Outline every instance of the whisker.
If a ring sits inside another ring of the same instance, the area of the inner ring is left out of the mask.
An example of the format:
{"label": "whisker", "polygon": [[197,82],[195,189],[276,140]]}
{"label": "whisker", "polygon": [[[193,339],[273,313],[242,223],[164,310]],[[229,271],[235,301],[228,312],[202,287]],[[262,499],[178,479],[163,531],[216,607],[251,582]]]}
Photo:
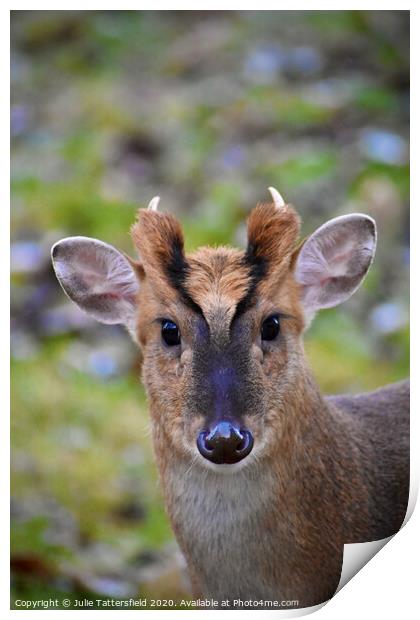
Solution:
{"label": "whisker", "polygon": [[192,458],[191,463],[186,471],[184,475],[187,476],[191,470],[193,466],[196,462],[198,458],[199,455],[197,454]]}

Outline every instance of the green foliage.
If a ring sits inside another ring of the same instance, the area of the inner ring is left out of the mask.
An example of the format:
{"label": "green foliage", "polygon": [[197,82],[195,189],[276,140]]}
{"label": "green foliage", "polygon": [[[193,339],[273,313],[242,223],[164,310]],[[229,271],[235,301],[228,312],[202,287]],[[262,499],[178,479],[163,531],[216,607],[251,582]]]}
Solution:
{"label": "green foliage", "polygon": [[392,338],[401,360],[401,364],[396,366],[392,359],[388,359],[384,356],[383,351],[375,351],[374,342],[369,337],[369,331],[366,325],[362,331],[356,321],[349,313],[339,309],[323,310],[315,320],[309,332],[306,344],[306,349],[311,366],[323,392],[334,394],[346,391],[355,393],[372,390],[382,385],[403,379],[407,376],[409,371],[408,364],[409,356],[407,334],[407,329],[403,329],[393,334]]}
{"label": "green foliage", "polygon": [[370,112],[380,112],[384,111],[389,112],[395,112],[398,106],[398,99],[393,91],[388,88],[373,86],[365,86],[359,90],[355,97],[355,104],[361,108]]}
{"label": "green foliage", "polygon": [[304,185],[309,185],[315,181],[329,176],[333,174],[336,168],[336,157],[334,153],[329,151],[318,151],[313,153],[308,153],[298,158],[289,159],[278,166],[277,174],[279,186],[291,189]]}

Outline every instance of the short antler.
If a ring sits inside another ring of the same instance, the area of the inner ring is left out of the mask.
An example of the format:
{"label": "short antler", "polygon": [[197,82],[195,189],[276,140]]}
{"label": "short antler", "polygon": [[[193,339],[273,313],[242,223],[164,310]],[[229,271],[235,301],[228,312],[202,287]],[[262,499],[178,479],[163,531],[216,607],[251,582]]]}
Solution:
{"label": "short antler", "polygon": [[156,197],[153,197],[148,206],[147,209],[153,211],[157,211],[158,209],[158,205],[160,201],[160,197],[158,196],[154,196]]}
{"label": "short antler", "polygon": [[286,205],[282,197],[278,191],[273,187],[269,187],[268,189],[271,194],[275,206],[280,208]]}

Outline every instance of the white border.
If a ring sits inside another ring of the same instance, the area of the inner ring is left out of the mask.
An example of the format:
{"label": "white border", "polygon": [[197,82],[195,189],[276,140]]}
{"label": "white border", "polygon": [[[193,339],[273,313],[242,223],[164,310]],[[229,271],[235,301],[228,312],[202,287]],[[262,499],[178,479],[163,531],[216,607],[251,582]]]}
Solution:
{"label": "white border", "polygon": [[[417,610],[416,591],[418,587],[418,572],[416,552],[419,548],[420,516],[417,510],[402,531],[358,574],[319,613],[319,618],[353,620],[356,614],[386,618],[400,617],[412,618]],[[3,86],[1,102],[4,145],[1,151],[5,205],[9,205],[9,100],[8,94],[9,74],[9,10],[57,10],[57,3],[51,1],[38,3],[30,2],[10,2],[0,10],[2,82]],[[1,513],[1,531],[4,535],[1,547],[0,609],[8,616],[19,612],[9,610],[9,544],[8,540],[9,520],[9,437],[7,419],[2,415],[0,482],[4,500]],[[119,9],[133,10],[279,10],[279,1],[259,2],[257,7],[249,2],[219,2],[215,0],[211,3],[187,2],[177,5],[173,2],[145,1],[139,2],[128,1]],[[0,217],[5,220],[0,226],[2,259],[0,267],[4,289],[1,307],[2,350],[7,353],[9,342],[8,320],[9,316],[9,260],[7,226],[9,210],[3,206]],[[410,10],[414,2],[364,2],[362,6],[350,6],[346,3],[330,2],[319,3],[298,1],[293,4],[293,10],[340,10],[357,8],[363,10]],[[411,211],[412,249],[413,258],[411,271],[412,299],[412,317],[420,317],[420,290],[413,277],[420,265],[419,258],[420,244],[416,243],[415,232],[419,231],[419,202],[415,200]],[[419,391],[414,381],[412,396],[411,436],[412,482],[418,489],[419,453],[418,445],[419,431]],[[412,11],[412,59],[420,58],[419,40],[420,35],[417,11]],[[7,411],[10,400],[8,365],[6,361],[0,375],[0,394],[5,397],[6,405],[1,412]],[[412,120],[412,161],[415,167],[419,161],[418,152],[419,122],[414,114]],[[419,334],[416,319],[412,322],[413,368],[418,370],[418,348]],[[412,70],[413,110],[420,109],[419,82],[418,76]],[[88,10],[115,9],[110,2],[89,2]],[[74,0],[68,8],[60,5],[59,10],[86,10],[86,3]],[[143,613],[154,614],[156,618],[179,616],[183,611],[159,612],[148,611]],[[190,611],[187,616],[193,620],[218,613],[206,611]],[[419,194],[418,175],[413,175],[411,195],[417,198]],[[260,617],[274,614],[279,615],[277,611],[252,611],[252,617]],[[58,612],[65,613],[68,620],[79,611]],[[107,612],[107,617],[122,614],[128,611]],[[229,611],[238,619],[243,617],[243,612]],[[103,612],[92,610],[92,619]]]}

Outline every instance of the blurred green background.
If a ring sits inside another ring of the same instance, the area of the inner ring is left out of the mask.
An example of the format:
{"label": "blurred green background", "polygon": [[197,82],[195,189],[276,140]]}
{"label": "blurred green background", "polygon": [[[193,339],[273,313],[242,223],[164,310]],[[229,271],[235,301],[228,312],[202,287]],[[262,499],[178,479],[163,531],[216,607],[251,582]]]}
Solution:
{"label": "blurred green background", "polygon": [[139,376],[141,360],[136,349],[122,329],[96,325],[66,299],[53,275],[48,254],[51,244],[61,237],[78,234],[97,237],[132,253],[128,231],[138,209],[159,193],[162,206],[182,219],[189,249],[208,243],[244,243],[244,218],[257,201],[268,200],[267,186],[273,185],[300,210],[305,235],[331,217],[354,211],[367,212],[378,221],[379,245],[376,260],[362,289],[344,307],[320,313],[307,335],[307,352],[322,389],[331,393],[375,388],[408,375],[409,12],[344,11],[134,12],[13,11],[11,67],[12,219],[12,598],[94,598],[140,596],[176,597],[187,592],[180,559],[164,511],[151,450],[147,407]]}

